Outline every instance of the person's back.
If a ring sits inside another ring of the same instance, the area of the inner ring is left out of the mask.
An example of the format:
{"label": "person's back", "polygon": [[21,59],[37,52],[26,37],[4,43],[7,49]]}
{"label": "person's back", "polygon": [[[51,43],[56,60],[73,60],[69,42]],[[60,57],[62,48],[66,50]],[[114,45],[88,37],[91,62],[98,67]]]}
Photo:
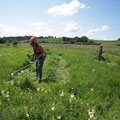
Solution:
{"label": "person's back", "polygon": [[45,55],[44,49],[43,49],[41,45],[37,43],[35,49],[34,47],[34,52],[36,56],[37,59],[41,53],[41,57],[44,57]]}

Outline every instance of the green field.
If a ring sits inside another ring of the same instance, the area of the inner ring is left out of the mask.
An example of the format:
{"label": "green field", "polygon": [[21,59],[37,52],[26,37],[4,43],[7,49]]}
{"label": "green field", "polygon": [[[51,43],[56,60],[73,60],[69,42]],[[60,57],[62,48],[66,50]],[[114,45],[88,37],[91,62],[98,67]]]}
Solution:
{"label": "green field", "polygon": [[103,55],[106,60],[105,62],[97,60],[97,56],[98,46],[94,45],[86,45],[64,44],[42,44],[47,54],[47,58],[45,61],[43,69],[43,77],[41,85],[36,81],[35,70],[35,63],[29,68],[23,71],[16,76],[10,76],[14,71],[28,64],[29,60],[26,55],[28,53],[33,53],[32,48],[26,43],[21,43],[14,47],[8,46],[4,46],[0,48],[0,120],[63,120],[120,120],[120,46],[118,46],[119,42],[111,42],[107,43],[103,43],[105,53]]}
{"label": "green field", "polygon": [[[47,42],[52,43],[62,43],[63,42],[62,38],[42,38],[44,39],[40,38],[42,39],[37,39],[38,42],[44,42],[42,41],[49,43]],[[30,41],[28,40],[23,40],[20,42],[24,42],[28,43]]]}
{"label": "green field", "polygon": [[96,43],[98,43],[98,41],[104,43],[110,43],[119,42],[119,40],[101,40],[89,39],[89,42],[91,40],[95,42]]}

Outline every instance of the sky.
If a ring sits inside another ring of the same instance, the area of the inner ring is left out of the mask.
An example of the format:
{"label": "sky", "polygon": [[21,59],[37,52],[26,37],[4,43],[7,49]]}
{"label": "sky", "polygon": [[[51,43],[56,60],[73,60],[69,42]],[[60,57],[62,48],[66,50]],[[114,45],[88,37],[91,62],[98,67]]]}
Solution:
{"label": "sky", "polygon": [[72,37],[79,36],[77,37],[86,36],[91,39],[106,40],[115,40],[119,38],[120,38],[120,14],[119,16],[120,10],[120,0],[0,0],[0,37],[15,36],[22,36],[26,35],[39,36],[50,36],[48,35],[59,37],[65,36],[70,37]]}

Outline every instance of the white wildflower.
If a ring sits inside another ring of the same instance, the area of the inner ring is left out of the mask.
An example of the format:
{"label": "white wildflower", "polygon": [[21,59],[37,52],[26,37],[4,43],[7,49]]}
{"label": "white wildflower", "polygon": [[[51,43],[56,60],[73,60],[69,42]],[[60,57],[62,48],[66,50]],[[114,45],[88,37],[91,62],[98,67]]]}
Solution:
{"label": "white wildflower", "polygon": [[74,99],[75,100],[76,100],[75,96]]}
{"label": "white wildflower", "polygon": [[4,94],[5,91],[3,90],[2,89],[1,94]]}
{"label": "white wildflower", "polygon": [[29,117],[29,114],[27,112],[26,116]]}
{"label": "white wildflower", "polygon": [[72,100],[72,99],[70,99],[69,101],[71,104]]}
{"label": "white wildflower", "polygon": [[62,90],[62,94],[61,92],[60,96],[64,96],[64,92]]}
{"label": "white wildflower", "polygon": [[59,116],[56,118],[61,119],[61,116]]}
{"label": "white wildflower", "polygon": [[51,109],[53,112],[55,109],[54,105]]}
{"label": "white wildflower", "polygon": [[11,85],[14,85],[14,81],[11,81]]}
{"label": "white wildflower", "polygon": [[37,88],[38,93],[40,89],[41,88]]}
{"label": "white wildflower", "polygon": [[12,76],[15,74],[11,73],[11,77]]}
{"label": "white wildflower", "polygon": [[41,91],[44,91],[44,88],[42,88]]}
{"label": "white wildflower", "polygon": [[94,91],[94,89],[92,88],[89,89],[92,91]]}
{"label": "white wildflower", "polygon": [[90,119],[91,119],[95,116],[93,115],[94,114],[90,115]]}
{"label": "white wildflower", "polygon": [[90,111],[90,109],[88,109],[88,114]]}
{"label": "white wildflower", "polygon": [[92,115],[93,113],[89,111],[88,114],[88,115]]}
{"label": "white wildflower", "polygon": [[93,69],[92,71],[95,72],[97,70]]}
{"label": "white wildflower", "polygon": [[5,94],[9,94],[9,90],[8,92]]}
{"label": "white wildflower", "polygon": [[21,72],[22,73],[24,73],[23,69]]}
{"label": "white wildflower", "polygon": [[92,113],[94,114],[95,113],[95,109],[93,107],[92,109]]}
{"label": "white wildflower", "polygon": [[31,98],[32,100],[32,95]]}
{"label": "white wildflower", "polygon": [[74,94],[71,94],[70,98],[74,98]]}
{"label": "white wildflower", "polygon": [[88,109],[88,110],[89,119],[87,120],[91,120],[94,119],[95,109],[93,107],[92,110]]}
{"label": "white wildflower", "polygon": [[10,95],[6,95],[6,98],[10,97],[8,96]]}

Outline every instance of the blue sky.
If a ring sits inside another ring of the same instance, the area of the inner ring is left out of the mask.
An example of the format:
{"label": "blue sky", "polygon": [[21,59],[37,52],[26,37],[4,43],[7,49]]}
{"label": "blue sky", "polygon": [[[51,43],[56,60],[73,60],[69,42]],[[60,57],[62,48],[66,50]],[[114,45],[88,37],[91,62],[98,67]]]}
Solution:
{"label": "blue sky", "polygon": [[80,36],[86,35],[88,38],[102,40],[115,40],[119,38],[120,38],[120,14],[119,16],[120,8],[120,0],[1,0],[0,3],[0,37],[9,36],[29,35],[40,36],[46,36],[51,35],[59,37],[66,36],[73,37],[77,36],[82,37]]}

